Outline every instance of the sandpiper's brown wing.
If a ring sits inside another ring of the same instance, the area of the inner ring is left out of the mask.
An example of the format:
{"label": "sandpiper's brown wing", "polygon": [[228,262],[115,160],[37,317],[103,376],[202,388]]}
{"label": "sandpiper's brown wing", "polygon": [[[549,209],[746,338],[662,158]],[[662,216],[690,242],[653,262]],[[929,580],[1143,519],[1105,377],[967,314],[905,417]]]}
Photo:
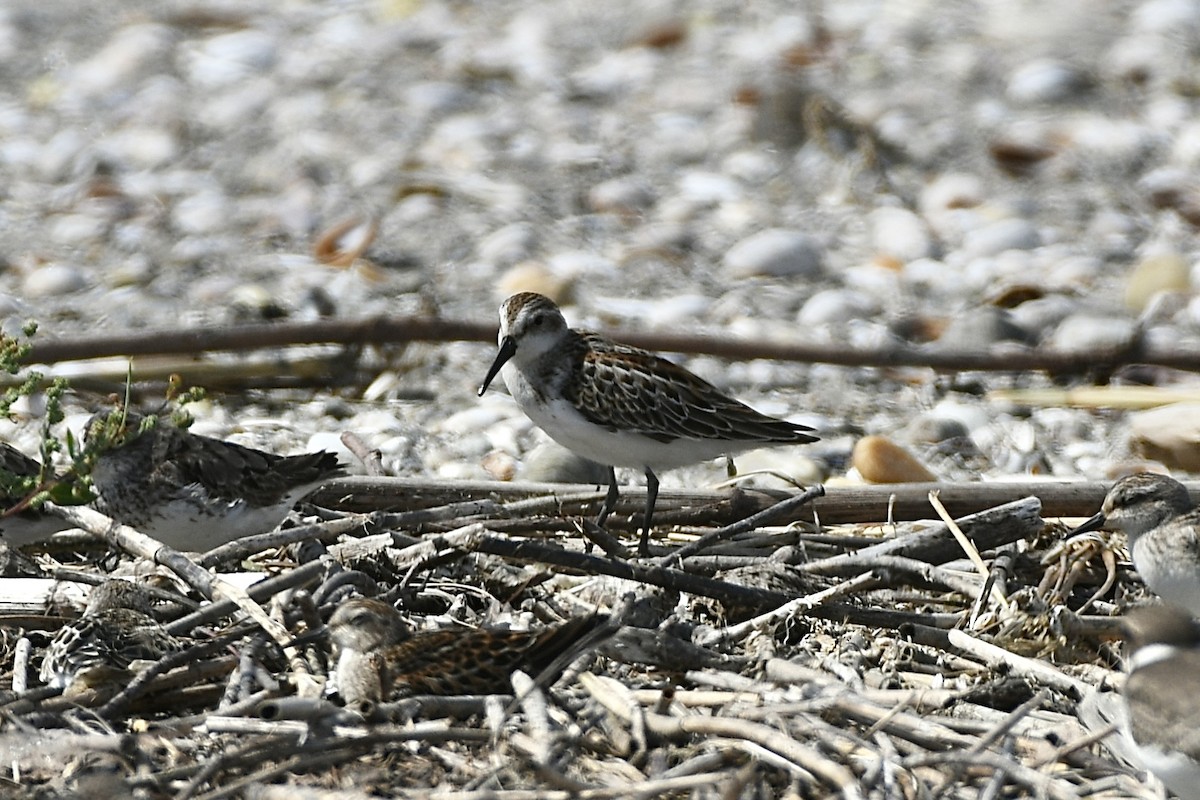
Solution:
{"label": "sandpiper's brown wing", "polygon": [[149,471],[146,481],[164,486],[184,487],[194,485],[202,487],[210,497],[231,500],[244,500],[255,506],[270,506],[281,502],[296,489],[343,473],[335,454],[325,451],[289,456],[283,456],[184,431],[163,420],[157,425],[123,447],[143,450]]}
{"label": "sandpiper's brown wing", "polygon": [[475,629],[453,629],[415,633],[410,639],[380,651],[387,670],[387,681],[398,694],[487,694],[511,692],[511,675],[517,668],[536,676],[575,646],[581,644],[588,634],[607,623],[609,618],[599,615],[577,618],[537,631],[522,631]]}
{"label": "sandpiper's brown wing", "polygon": [[573,348],[573,377],[563,385],[567,399],[589,421],[611,429],[638,433],[663,442],[684,438],[738,442],[812,443],[817,437],[810,435],[811,428],[765,415],[724,394],[715,387],[687,370],[651,352],[614,342],[595,333],[575,332],[576,338]]}

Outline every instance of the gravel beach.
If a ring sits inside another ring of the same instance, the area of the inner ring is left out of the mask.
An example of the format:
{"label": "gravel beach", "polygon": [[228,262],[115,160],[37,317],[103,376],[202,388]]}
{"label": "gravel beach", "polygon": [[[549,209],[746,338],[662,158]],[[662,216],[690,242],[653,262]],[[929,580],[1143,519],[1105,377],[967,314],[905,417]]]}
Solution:
{"label": "gravel beach", "polygon": [[[1156,340],[1196,343],[1200,308],[1192,290],[1200,206],[1200,128],[1195,106],[1200,10],[1187,0],[1055,4],[1053,10],[1021,3],[786,3],[450,4],[415,2],[246,4],[128,3],[95,6],[15,0],[0,10],[0,312],[10,333],[32,317],[47,335],[252,321],[435,311],[451,318],[492,321],[498,301],[516,289],[536,288],[565,302],[574,324],[867,345],[896,341],[1103,347],[1138,329]],[[689,367],[770,412],[814,423],[843,461],[858,433],[887,433],[920,450],[929,431],[963,428],[991,456],[994,476],[1050,467],[1053,474],[1099,477],[1124,453],[1124,432],[1057,410],[1014,419],[918,372],[897,373],[694,358]],[[481,457],[496,449],[517,458],[540,439],[505,397],[472,395],[491,352],[475,344],[410,347],[362,402],[338,400],[340,427],[360,431],[400,472],[482,477]],[[287,423],[306,436],[333,425],[319,399]],[[237,433],[222,408],[213,408],[209,432]],[[328,248],[350,250],[349,268],[319,262]],[[935,419],[916,436],[905,433],[921,412]]]}
{"label": "gravel beach", "polygon": [[[576,2],[389,0],[243,2],[8,0],[0,9],[0,325],[11,335],[32,318],[48,338],[193,326],[426,314],[493,324],[501,299],[519,290],[552,296],[575,326],[864,347],[1046,348],[1080,353],[1078,372],[1053,376],[1022,372],[958,373],[688,357],[686,367],[762,411],[817,428],[820,444],[745,455],[740,470],[773,469],[807,482],[861,482],[873,456],[914,476],[957,481],[1035,477],[1108,480],[1137,464],[1199,471],[1200,408],[1119,411],[996,399],[995,390],[1083,387],[1098,379],[1194,390],[1192,374],[1155,367],[1096,375],[1088,359],[1136,340],[1200,351],[1200,2],[1193,0],[1022,2]],[[337,435],[348,430],[382,453],[387,473],[453,479],[558,478],[576,466],[528,462],[544,438],[500,387],[475,395],[495,350],[471,341],[372,349],[369,386],[214,396],[194,407],[195,431],[281,452],[335,448],[351,461]],[[40,409],[33,400],[0,425],[0,438],[35,453]],[[663,488],[709,486],[727,477],[723,462],[664,473]],[[77,430],[104,398],[84,391],[68,397],[68,424]]]}

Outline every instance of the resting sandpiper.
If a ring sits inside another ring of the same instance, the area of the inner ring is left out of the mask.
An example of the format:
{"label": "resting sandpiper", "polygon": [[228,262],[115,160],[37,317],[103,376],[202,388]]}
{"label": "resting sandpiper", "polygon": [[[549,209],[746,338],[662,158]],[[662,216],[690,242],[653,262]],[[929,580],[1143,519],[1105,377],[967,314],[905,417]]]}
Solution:
{"label": "resting sandpiper", "polygon": [[1125,733],[1133,743],[1144,766],[1153,773],[1175,794],[1184,800],[1200,800],[1200,626],[1185,610],[1171,606],[1145,606],[1132,610],[1126,621],[1134,651],[1127,658],[1129,673],[1122,693],[1129,712]]}
{"label": "resting sandpiper", "polygon": [[1072,534],[1096,530],[1108,523],[1123,529],[1128,538],[1133,563],[1148,588],[1168,602],[1186,609],[1195,615],[1200,615],[1200,512],[1194,506],[1185,486],[1170,477],[1152,473],[1137,473],[1119,480],[1108,493],[1099,512],[1074,530]]}
{"label": "resting sandpiper", "polygon": [[576,649],[581,653],[595,641],[588,634],[599,632],[609,619],[602,615],[583,616],[536,631],[457,628],[412,632],[398,612],[383,601],[359,598],[346,602],[337,609],[328,623],[329,633],[339,652],[335,678],[339,694],[347,706],[363,712],[390,698],[418,694],[449,695],[511,693],[510,675],[519,668],[536,676]]}
{"label": "resting sandpiper", "polygon": [[[267,532],[279,525],[296,502],[328,480],[343,474],[335,453],[322,451],[287,457],[187,432],[162,419],[146,430],[140,432],[141,417],[130,413],[125,421],[126,441],[100,455],[90,476],[97,496],[96,507],[116,520],[175,549],[201,552],[245,536]],[[89,432],[104,422],[107,412],[95,415],[89,423]]]}
{"label": "resting sandpiper", "polygon": [[126,670],[135,660],[156,660],[180,647],[179,642],[172,636],[150,615],[151,601],[145,590],[128,580],[110,579],[96,587],[89,596],[87,606],[82,616],[59,630],[48,647],[40,669],[40,677],[43,683],[60,688],[65,687],[81,674],[95,669]]}
{"label": "resting sandpiper", "polygon": [[[0,517],[0,539],[10,546],[18,547],[44,539],[54,533],[73,527],[52,514],[40,509],[27,508],[10,515]],[[0,442],[0,471],[6,473],[5,478],[13,483],[26,478],[39,478],[43,466],[36,460],[7,444]],[[25,493],[0,487],[0,512],[11,508],[25,500]]]}
{"label": "resting sandpiper", "polygon": [[655,472],[732,454],[766,444],[796,444],[817,441],[807,426],[767,416],[730,397],[686,369],[645,350],[617,343],[599,335],[569,328],[559,308],[549,299],[536,293],[521,293],[510,296],[500,307],[499,350],[479,391],[481,396],[497,374],[501,374],[512,396],[535,424],[563,446],[609,468],[609,487],[597,521],[601,526],[615,506],[618,496],[614,466],[643,468],[647,483],[647,498],[638,553],[648,554],[648,538],[659,485]]}

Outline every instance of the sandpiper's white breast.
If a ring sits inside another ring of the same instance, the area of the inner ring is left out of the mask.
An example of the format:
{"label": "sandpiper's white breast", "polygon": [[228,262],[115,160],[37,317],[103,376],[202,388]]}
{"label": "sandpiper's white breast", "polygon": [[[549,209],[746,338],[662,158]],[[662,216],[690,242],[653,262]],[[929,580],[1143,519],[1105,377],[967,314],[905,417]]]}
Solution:
{"label": "sandpiper's white breast", "polygon": [[1177,534],[1187,533],[1169,523],[1135,539],[1131,548],[1132,560],[1147,587],[1168,602],[1186,609],[1194,615],[1200,616],[1200,565],[1186,541]]}

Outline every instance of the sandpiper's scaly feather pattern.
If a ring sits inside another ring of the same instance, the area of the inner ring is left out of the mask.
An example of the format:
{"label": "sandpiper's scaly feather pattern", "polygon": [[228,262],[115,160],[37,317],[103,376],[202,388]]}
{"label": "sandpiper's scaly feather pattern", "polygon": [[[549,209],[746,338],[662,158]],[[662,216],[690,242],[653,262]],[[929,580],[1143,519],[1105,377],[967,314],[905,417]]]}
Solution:
{"label": "sandpiper's scaly feather pattern", "polygon": [[[336,455],[325,451],[291,456],[283,456],[183,431],[164,420],[138,435],[140,417],[130,414],[125,423],[132,439],[100,455],[91,477],[98,496],[97,506],[118,521],[181,550],[204,550],[243,536],[270,531],[278,525],[297,501],[324,482],[343,473]],[[98,422],[99,414],[89,424],[89,429]]]}
{"label": "sandpiper's scaly feather pattern", "polygon": [[393,608],[375,599],[354,599],[340,606],[329,621],[330,634],[339,651],[336,672],[337,689],[348,706],[361,709],[385,699],[416,694],[452,695],[511,692],[510,676],[516,668],[537,676],[574,648],[587,649],[590,634],[601,633],[609,618],[599,615],[580,617],[536,631],[457,628],[412,632]]}
{"label": "sandpiper's scaly feather pattern", "polygon": [[602,525],[618,499],[613,466],[643,468],[647,479],[647,499],[640,550],[645,555],[658,485],[655,470],[668,469],[769,444],[797,444],[817,441],[805,425],[769,417],[726,395],[711,384],[679,366],[648,351],[614,342],[597,334],[570,329],[557,306],[545,296],[521,292],[508,298],[500,307],[499,351],[482,384],[481,395],[499,373],[512,395],[532,421],[563,446],[581,456],[609,467],[609,490],[597,521]]}
{"label": "sandpiper's scaly feather pattern", "polygon": [[564,395],[589,421],[610,429],[638,433],[662,442],[691,438],[733,442],[766,443],[794,443],[815,441],[816,437],[807,435],[805,427],[764,415],[736,400],[726,396],[712,385],[685,369],[650,352],[613,342],[598,334],[570,331],[572,345],[569,351],[576,360],[571,379],[562,383]]}
{"label": "sandpiper's scaly feather pattern", "polygon": [[112,578],[92,591],[85,612],[78,620],[65,626],[58,631],[46,652],[40,671],[40,679],[50,686],[65,687],[78,675],[92,669],[101,668],[124,670],[137,660],[157,660],[166,654],[180,648],[180,642],[171,635],[149,614],[151,607],[150,598],[141,588],[129,581]]}

